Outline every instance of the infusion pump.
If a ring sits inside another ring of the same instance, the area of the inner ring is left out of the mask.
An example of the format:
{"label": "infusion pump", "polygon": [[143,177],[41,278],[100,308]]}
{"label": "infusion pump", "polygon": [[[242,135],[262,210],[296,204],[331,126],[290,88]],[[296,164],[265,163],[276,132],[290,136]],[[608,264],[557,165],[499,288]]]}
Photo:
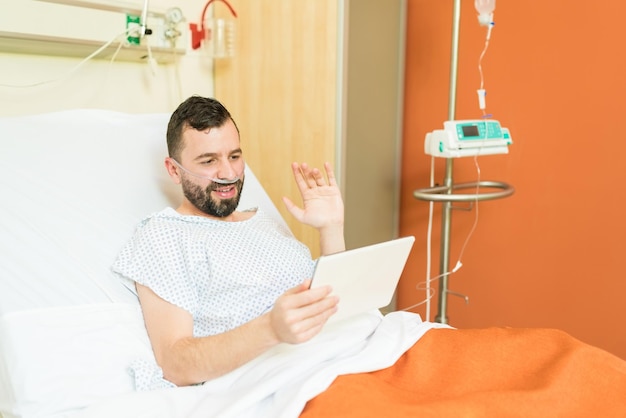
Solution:
{"label": "infusion pump", "polygon": [[508,154],[508,147],[513,143],[508,129],[502,127],[498,121],[489,119],[479,120],[460,120],[444,121],[444,130],[436,130],[426,134],[424,146],[425,153],[436,157],[453,158],[472,156],[500,154]]}

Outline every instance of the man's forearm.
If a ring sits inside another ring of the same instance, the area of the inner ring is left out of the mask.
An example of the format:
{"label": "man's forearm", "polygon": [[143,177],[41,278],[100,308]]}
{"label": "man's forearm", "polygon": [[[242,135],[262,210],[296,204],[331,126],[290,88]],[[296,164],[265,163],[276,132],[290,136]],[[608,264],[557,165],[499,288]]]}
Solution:
{"label": "man's forearm", "polygon": [[180,387],[204,382],[226,374],[260,355],[279,342],[273,334],[269,322],[268,315],[263,315],[235,329],[221,334],[199,338],[193,337],[184,338],[175,342],[163,356],[159,363],[164,373],[164,378]]}

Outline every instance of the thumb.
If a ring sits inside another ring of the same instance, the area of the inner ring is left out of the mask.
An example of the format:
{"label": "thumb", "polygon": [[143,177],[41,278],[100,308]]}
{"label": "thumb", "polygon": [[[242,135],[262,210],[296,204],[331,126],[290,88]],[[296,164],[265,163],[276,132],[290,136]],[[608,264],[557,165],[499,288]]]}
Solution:
{"label": "thumb", "polygon": [[282,198],[282,199],[287,209],[291,215],[299,221],[301,221],[302,220],[304,211],[293,203],[289,198],[285,197]]}

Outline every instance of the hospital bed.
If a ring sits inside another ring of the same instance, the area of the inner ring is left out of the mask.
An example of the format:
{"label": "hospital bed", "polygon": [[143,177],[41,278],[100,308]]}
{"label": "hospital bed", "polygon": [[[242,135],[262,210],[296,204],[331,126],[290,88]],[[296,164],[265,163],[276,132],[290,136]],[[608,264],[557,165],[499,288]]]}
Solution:
{"label": "hospital bed", "polygon": [[[155,362],[136,296],[120,283],[109,267],[141,218],[180,201],[179,187],[171,182],[164,168],[166,114],[134,114],[82,109],[37,115],[0,118],[0,306],[0,412],[4,418],[110,417],[307,416],[503,416],[520,415],[565,415],[572,410],[581,416],[626,416],[626,362],[555,330],[515,330],[498,328],[479,330],[455,330],[445,325],[422,322],[417,314],[394,312],[383,316],[377,311],[329,326],[312,341],[298,346],[281,345],[222,378],[196,386],[137,392],[128,366],[131,361]],[[280,222],[285,222],[248,166],[241,207],[262,207]],[[410,380],[409,389],[393,389]]]}

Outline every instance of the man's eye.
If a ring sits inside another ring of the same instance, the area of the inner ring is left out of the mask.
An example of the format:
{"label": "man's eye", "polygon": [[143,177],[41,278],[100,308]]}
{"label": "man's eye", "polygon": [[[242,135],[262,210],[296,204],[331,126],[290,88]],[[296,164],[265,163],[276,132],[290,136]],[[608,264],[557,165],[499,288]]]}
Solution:
{"label": "man's eye", "polygon": [[210,160],[202,161],[201,164],[205,165],[209,165],[215,162],[216,161],[212,159]]}
{"label": "man's eye", "polygon": [[231,160],[237,160],[241,158],[241,155],[239,154],[235,154],[237,155],[231,155]]}

